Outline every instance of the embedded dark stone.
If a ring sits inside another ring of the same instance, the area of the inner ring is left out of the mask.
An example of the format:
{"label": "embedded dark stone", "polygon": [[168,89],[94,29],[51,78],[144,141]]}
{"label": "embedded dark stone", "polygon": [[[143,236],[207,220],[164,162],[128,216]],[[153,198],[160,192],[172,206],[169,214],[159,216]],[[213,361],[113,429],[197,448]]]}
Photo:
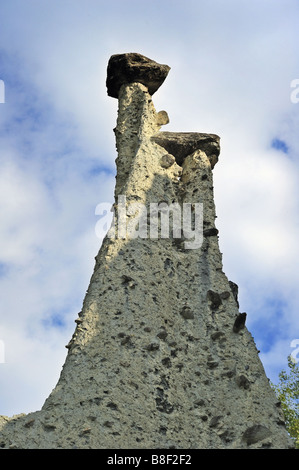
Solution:
{"label": "embedded dark stone", "polygon": [[165,340],[168,335],[168,333],[164,330],[160,332],[157,334],[157,338],[158,337],[163,340]]}
{"label": "embedded dark stone", "polygon": [[225,300],[229,298],[230,296],[230,292],[226,291],[222,292],[220,295],[221,299],[224,299]]}
{"label": "embedded dark stone", "polygon": [[33,426],[35,421],[35,419],[32,419],[28,421],[24,424],[24,427],[29,428]]}
{"label": "embedded dark stone", "polygon": [[225,444],[226,443],[230,443],[233,439],[234,435],[232,431],[230,430],[226,430],[219,434],[219,436]]}
{"label": "embedded dark stone", "polygon": [[134,285],[135,283],[134,279],[129,276],[125,275],[122,275],[122,283],[124,286],[128,286],[130,287]]}
{"label": "embedded dark stone", "polygon": [[188,319],[194,319],[194,314],[188,306],[187,306],[183,307],[183,308],[180,313],[183,318]]}
{"label": "embedded dark stone", "polygon": [[207,362],[207,366],[209,369],[213,369],[217,367],[218,367],[218,362],[214,360],[212,359],[214,358],[209,358]]}
{"label": "embedded dark stone", "polygon": [[236,378],[237,385],[241,388],[248,389],[250,389],[250,381],[243,375],[241,375]]}
{"label": "embedded dark stone", "polygon": [[238,296],[238,285],[235,283],[231,281],[229,281],[229,284],[234,298],[236,302],[238,307],[239,307]]}
{"label": "embedded dark stone", "polygon": [[211,229],[207,229],[203,231],[204,238],[205,237],[215,236],[218,235],[218,229],[214,228],[209,228]]}
{"label": "embedded dark stone", "polygon": [[259,425],[254,425],[248,428],[244,433],[242,437],[243,440],[249,445],[253,444],[270,436],[271,434],[270,430],[266,427],[262,425],[258,424]]}
{"label": "embedded dark stone", "polygon": [[199,406],[203,406],[205,405],[205,401],[203,399],[199,399],[195,401],[194,404],[197,408]]}
{"label": "embedded dark stone", "polygon": [[168,402],[166,397],[164,395],[164,391],[162,388],[158,387],[156,390],[158,395],[156,399],[156,406],[158,411],[168,414],[170,414],[174,411],[174,407]]}
{"label": "embedded dark stone", "polygon": [[126,336],[121,340],[120,344],[123,345],[127,344],[129,343],[131,339],[130,336]]}
{"label": "embedded dark stone", "polygon": [[106,84],[108,96],[118,98],[119,90],[122,85],[136,82],[141,83],[147,87],[150,94],[153,95],[163,83],[167,76],[170,69],[168,65],[158,63],[138,53],[125,53],[123,54],[112,55],[108,63]]}
{"label": "embedded dark stone", "polygon": [[247,314],[244,312],[245,313],[240,313],[236,318],[233,326],[233,330],[236,334],[237,333],[242,329],[245,327],[246,318]]}
{"label": "embedded dark stone", "polygon": [[165,154],[161,159],[160,163],[162,168],[168,168],[174,164],[175,162],[175,157],[173,155],[169,154]]}
{"label": "embedded dark stone", "polygon": [[207,293],[207,298],[211,303],[210,302],[210,307],[213,311],[214,310],[218,309],[222,302],[221,298],[219,294],[211,290],[210,289]]}
{"label": "embedded dark stone", "polygon": [[169,357],[162,359],[162,365],[168,368],[170,368],[172,366],[171,361]]}
{"label": "embedded dark stone", "polygon": [[211,339],[214,341],[219,339],[220,340],[225,340],[226,338],[225,339],[225,335],[224,333],[220,331],[217,331],[211,334]]}
{"label": "embedded dark stone", "polygon": [[161,426],[159,430],[159,434],[160,433],[164,435],[166,435],[167,431],[167,428],[162,426]]}
{"label": "embedded dark stone", "polygon": [[210,421],[209,426],[212,428],[216,427],[219,423],[222,417],[222,416],[219,415],[217,416],[212,417]]}
{"label": "embedded dark stone", "polygon": [[159,344],[155,342],[152,342],[146,346],[146,349],[149,351],[154,351],[158,350],[160,346],[159,345]]}
{"label": "embedded dark stone", "polygon": [[114,410],[118,410],[117,404],[113,403],[114,402],[109,402],[106,406],[111,409]]}

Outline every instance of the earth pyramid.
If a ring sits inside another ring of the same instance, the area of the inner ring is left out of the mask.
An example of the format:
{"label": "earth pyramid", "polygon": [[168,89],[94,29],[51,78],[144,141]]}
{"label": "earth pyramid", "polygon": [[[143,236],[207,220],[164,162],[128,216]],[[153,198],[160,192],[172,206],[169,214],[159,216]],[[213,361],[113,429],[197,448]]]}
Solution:
{"label": "earth pyramid", "polygon": [[81,312],[76,320],[76,328],[68,346],[68,354],[57,384],[39,411],[10,417],[0,417],[0,448],[101,448],[105,449],[160,448],[290,448],[291,443],[285,427],[282,411],[266,376],[253,339],[245,325],[246,313],[239,311],[237,284],[228,280],[222,269],[222,259],[218,244],[218,231],[215,224],[212,171],[220,152],[219,137],[213,134],[161,132],[161,126],[169,123],[166,111],[155,112],[152,96],[164,81],[170,68],[136,53],[113,55],[109,60],[107,78],[108,95],[118,99],[119,107],[115,131],[117,152],[117,172],[112,224],[102,243]]}

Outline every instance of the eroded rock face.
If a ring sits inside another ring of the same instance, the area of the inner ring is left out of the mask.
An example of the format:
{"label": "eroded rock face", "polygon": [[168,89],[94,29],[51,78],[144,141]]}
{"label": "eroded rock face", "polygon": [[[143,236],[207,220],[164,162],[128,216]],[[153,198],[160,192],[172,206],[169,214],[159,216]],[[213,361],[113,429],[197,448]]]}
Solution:
{"label": "eroded rock face", "polygon": [[164,81],[168,74],[170,67],[164,64],[160,64],[138,53],[126,53],[112,56],[109,61],[107,71],[107,79],[106,83],[108,96],[118,98],[120,87],[125,84],[129,84],[134,82],[141,83],[146,86],[150,95],[154,94]]}
{"label": "eroded rock face", "polygon": [[[119,107],[116,130],[117,166],[114,231],[110,231],[102,243],[81,312],[74,316],[76,328],[68,347],[68,354],[57,384],[40,411],[11,418],[0,417],[0,448],[101,448],[105,449],[166,448],[288,448],[291,444],[283,423],[283,417],[258,356],[254,341],[239,313],[236,284],[230,282],[223,272],[215,218],[211,153],[210,146],[218,142],[216,137],[196,139],[196,146],[189,146],[190,138],[178,137],[178,145],[168,150],[160,142],[175,142],[159,130],[166,121],[166,113],[156,113],[147,85],[135,82],[122,85],[118,91]],[[177,237],[173,227],[167,237],[153,237],[150,212],[153,202],[181,209],[186,202],[193,211],[196,204],[203,204],[202,243],[192,248],[186,248],[187,231]],[[137,223],[133,216],[139,207],[147,210],[146,216]],[[122,231],[124,221],[126,228],[134,226],[137,236],[130,236]]]}

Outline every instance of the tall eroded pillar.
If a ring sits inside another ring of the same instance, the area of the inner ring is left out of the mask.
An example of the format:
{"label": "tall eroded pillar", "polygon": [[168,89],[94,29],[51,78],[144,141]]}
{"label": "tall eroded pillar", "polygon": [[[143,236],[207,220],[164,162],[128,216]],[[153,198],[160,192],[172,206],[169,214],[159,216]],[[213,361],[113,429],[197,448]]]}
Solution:
{"label": "tall eroded pillar", "polygon": [[113,223],[96,258],[95,267],[82,308],[76,321],[77,327],[68,345],[68,355],[57,384],[40,411],[12,418],[0,417],[0,446],[7,448],[183,448],[286,448],[291,446],[276,397],[269,384],[252,337],[245,326],[246,314],[239,311],[236,285],[228,280],[222,269],[222,259],[218,244],[218,231],[215,225],[215,212],[212,171],[220,153],[219,137],[213,134],[164,132],[159,129],[169,121],[166,111],[155,112],[152,96],[166,78],[170,68],[135,53],[111,56],[108,66],[107,87],[109,95],[118,99],[119,107],[115,135],[118,154]]}

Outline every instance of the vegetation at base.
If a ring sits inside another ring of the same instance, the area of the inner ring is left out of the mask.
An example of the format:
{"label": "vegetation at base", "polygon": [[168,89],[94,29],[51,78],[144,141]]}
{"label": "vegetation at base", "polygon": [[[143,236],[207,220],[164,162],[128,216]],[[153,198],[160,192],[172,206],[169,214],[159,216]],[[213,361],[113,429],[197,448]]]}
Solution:
{"label": "vegetation at base", "polygon": [[294,361],[293,357],[288,355],[288,371],[282,370],[279,374],[279,382],[277,385],[271,384],[279,401],[281,402],[281,406],[284,413],[286,423],[286,427],[289,434],[294,441],[296,449],[299,449],[299,363]]}

